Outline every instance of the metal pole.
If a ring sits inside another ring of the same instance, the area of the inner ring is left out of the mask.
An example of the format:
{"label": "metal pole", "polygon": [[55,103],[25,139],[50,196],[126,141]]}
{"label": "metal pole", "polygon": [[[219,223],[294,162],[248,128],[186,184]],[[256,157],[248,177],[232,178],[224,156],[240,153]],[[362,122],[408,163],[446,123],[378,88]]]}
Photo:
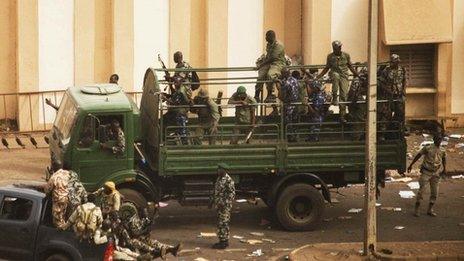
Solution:
{"label": "metal pole", "polygon": [[365,149],[366,153],[365,174],[365,203],[366,217],[364,245],[364,254],[369,255],[376,250],[377,235],[376,230],[376,162],[377,158],[376,151],[376,133],[377,129],[376,124],[376,112],[377,90],[377,69],[378,15],[378,0],[369,0],[369,16],[368,51],[368,68],[369,72],[368,77],[369,81],[368,96],[368,112],[366,126],[366,145]]}

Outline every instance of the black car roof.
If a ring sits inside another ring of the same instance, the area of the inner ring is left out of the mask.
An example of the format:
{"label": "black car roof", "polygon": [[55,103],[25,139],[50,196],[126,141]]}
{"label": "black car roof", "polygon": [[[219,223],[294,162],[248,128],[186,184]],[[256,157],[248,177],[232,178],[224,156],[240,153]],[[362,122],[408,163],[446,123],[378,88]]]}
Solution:
{"label": "black car roof", "polygon": [[26,188],[22,188],[11,186],[8,186],[4,187],[0,187],[0,194],[11,193],[22,195],[26,195],[30,196],[37,197],[37,199],[41,199],[45,198],[46,195],[43,193],[39,191],[32,189]]}

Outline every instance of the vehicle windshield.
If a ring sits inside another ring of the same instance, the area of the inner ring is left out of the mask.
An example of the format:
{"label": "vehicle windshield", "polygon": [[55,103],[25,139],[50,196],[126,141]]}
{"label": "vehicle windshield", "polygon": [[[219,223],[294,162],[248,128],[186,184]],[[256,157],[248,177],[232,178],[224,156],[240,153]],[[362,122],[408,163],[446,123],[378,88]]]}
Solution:
{"label": "vehicle windshield", "polygon": [[66,94],[65,94],[62,101],[57,114],[54,124],[54,126],[58,131],[60,135],[62,144],[67,145],[70,139],[70,133],[76,119],[77,115],[77,108],[71,98]]}

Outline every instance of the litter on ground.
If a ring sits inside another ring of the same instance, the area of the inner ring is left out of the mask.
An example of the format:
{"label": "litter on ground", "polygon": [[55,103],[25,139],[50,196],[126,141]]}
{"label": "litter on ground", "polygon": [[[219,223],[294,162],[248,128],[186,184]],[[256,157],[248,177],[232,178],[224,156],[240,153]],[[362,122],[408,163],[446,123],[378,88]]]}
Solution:
{"label": "litter on ground", "polygon": [[453,179],[460,179],[464,178],[464,175],[460,174],[462,175],[456,175],[450,177]]}
{"label": "litter on ground", "polygon": [[397,179],[391,178],[391,182],[402,182],[404,183],[412,181],[412,178],[408,177],[402,177],[404,178],[399,178]]}
{"label": "litter on ground", "polygon": [[385,210],[397,212],[401,212],[402,209],[398,207],[383,207],[380,209]]}
{"label": "litter on ground", "polygon": [[420,182],[415,181],[413,182],[411,182],[406,185],[408,185],[410,189],[418,189],[420,188],[419,183]]}
{"label": "litter on ground", "polygon": [[459,139],[463,137],[464,137],[464,135],[456,134],[453,134],[449,135],[450,138]]}
{"label": "litter on ground", "polygon": [[263,238],[262,240],[263,242],[267,242],[273,244],[277,242],[271,239]]}
{"label": "litter on ground", "polygon": [[405,228],[404,226],[395,226],[394,229],[397,230],[401,230]]}
{"label": "litter on ground", "polygon": [[464,143],[459,143],[455,145],[455,148],[463,148],[464,147]]}
{"label": "litter on ground", "polygon": [[198,257],[193,260],[195,261],[208,261],[210,260],[200,257]]}
{"label": "litter on ground", "polygon": [[248,257],[258,257],[263,255],[263,253],[261,249],[258,249],[254,251],[250,254],[247,254]]}
{"label": "litter on ground", "polygon": [[258,236],[264,236],[264,233],[258,232],[250,232],[251,235]]}
{"label": "litter on ground", "polygon": [[243,239],[244,237],[243,236],[233,235],[232,237],[236,239]]}
{"label": "litter on ground", "polygon": [[215,237],[217,236],[216,233],[212,232],[214,233],[205,232],[201,232],[200,235],[198,235],[199,238],[210,237]]}
{"label": "litter on ground", "polygon": [[345,220],[352,219],[352,216],[339,216],[338,219],[341,220]]}
{"label": "litter on ground", "polygon": [[377,206],[375,207],[379,207],[383,204],[379,203],[374,204]]}
{"label": "litter on ground", "polygon": [[258,244],[262,244],[264,242],[261,240],[251,239],[245,240],[247,239],[241,239],[240,242],[245,243],[252,245]]}
{"label": "litter on ground", "polygon": [[349,213],[359,213],[363,210],[362,209],[356,208],[351,208],[353,209],[349,209],[348,212]]}
{"label": "litter on ground", "polygon": [[408,199],[413,198],[415,197],[415,193],[412,191],[399,191],[399,194],[401,198],[405,198]]}

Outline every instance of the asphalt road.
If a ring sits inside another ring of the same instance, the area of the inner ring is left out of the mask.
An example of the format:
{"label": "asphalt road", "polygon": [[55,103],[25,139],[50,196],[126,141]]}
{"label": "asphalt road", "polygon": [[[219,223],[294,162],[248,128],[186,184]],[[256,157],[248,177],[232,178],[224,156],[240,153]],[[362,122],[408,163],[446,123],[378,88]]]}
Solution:
{"label": "asphalt road", "polygon": [[[332,205],[327,204],[323,222],[318,230],[307,232],[288,232],[281,229],[274,219],[272,212],[261,202],[257,206],[246,203],[236,203],[232,217],[231,235],[242,236],[247,239],[272,239],[275,243],[265,242],[255,245],[240,242],[238,239],[231,238],[231,245],[229,251],[218,251],[210,249],[211,245],[217,241],[215,237],[197,237],[202,232],[215,232],[215,212],[206,208],[180,207],[176,202],[168,202],[168,206],[161,209],[160,216],[157,220],[152,233],[153,237],[161,241],[173,244],[179,241],[183,242],[185,250],[194,250],[184,254],[178,260],[192,260],[201,257],[211,260],[239,260],[248,259],[247,255],[257,249],[262,249],[264,255],[258,259],[265,260],[285,256],[292,249],[309,243],[326,242],[355,242],[363,240],[364,213],[348,214],[349,208],[363,208],[363,187],[357,186],[340,189],[338,194],[334,192],[332,196],[340,202]],[[464,222],[464,179],[447,179],[440,184],[440,193],[436,208],[438,216],[434,218],[424,215],[418,218],[411,216],[415,199],[402,199],[397,192],[401,190],[409,190],[406,183],[388,183],[382,193],[380,202],[382,206],[378,207],[378,240],[387,242],[406,241],[464,240],[464,226],[459,224]],[[9,183],[16,180],[42,180],[45,167],[48,161],[48,149],[27,149],[25,150],[0,150],[0,184]],[[384,209],[386,207],[397,207],[402,208],[400,212]],[[270,225],[260,225],[262,219],[270,221]],[[261,232],[264,236],[253,236],[249,232]],[[427,201],[423,203],[423,211],[425,215]],[[396,230],[394,226],[404,226],[403,230]],[[339,219],[346,216],[352,217],[348,219]]]}

